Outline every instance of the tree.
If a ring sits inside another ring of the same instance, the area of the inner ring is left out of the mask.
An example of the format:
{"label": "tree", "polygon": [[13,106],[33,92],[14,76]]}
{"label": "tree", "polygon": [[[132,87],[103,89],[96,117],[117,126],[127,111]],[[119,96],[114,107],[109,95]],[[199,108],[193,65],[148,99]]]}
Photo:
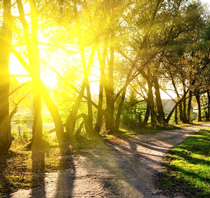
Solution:
{"label": "tree", "polygon": [[9,0],[3,0],[3,23],[0,34],[0,70],[1,70],[0,75],[0,102],[1,100],[0,109],[0,154],[4,154],[8,153],[12,140],[9,113],[9,89],[10,81],[9,66],[10,50],[12,42],[12,24],[11,5],[11,1]]}

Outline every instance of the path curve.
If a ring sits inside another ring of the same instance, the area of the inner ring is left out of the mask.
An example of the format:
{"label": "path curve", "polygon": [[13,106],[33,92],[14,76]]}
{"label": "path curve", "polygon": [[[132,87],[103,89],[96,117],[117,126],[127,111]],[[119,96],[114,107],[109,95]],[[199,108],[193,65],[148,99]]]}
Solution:
{"label": "path curve", "polygon": [[210,128],[210,124],[204,124],[206,125],[192,126],[174,130],[165,130],[155,135],[133,135],[128,138],[119,140],[119,144],[109,144],[99,143],[94,149],[82,150],[80,155],[64,158],[65,160],[69,160],[73,165],[71,169],[67,169],[53,173],[46,173],[42,184],[37,188],[29,190],[19,190],[11,195],[12,198],[27,198],[31,197],[36,198],[49,198],[88,197],[102,197],[139,198],[143,197],[150,198],[165,198],[161,195],[158,195],[158,191],[155,187],[153,179],[155,175],[161,171],[161,164],[163,157],[169,150],[171,148],[185,140],[189,135],[198,130],[206,128]]}

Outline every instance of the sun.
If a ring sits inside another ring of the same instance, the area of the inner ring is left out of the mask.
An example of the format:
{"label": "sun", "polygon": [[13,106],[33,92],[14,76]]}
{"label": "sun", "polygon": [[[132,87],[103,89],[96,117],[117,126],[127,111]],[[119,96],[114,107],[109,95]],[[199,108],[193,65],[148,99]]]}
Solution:
{"label": "sun", "polygon": [[51,72],[45,73],[47,72],[42,72],[41,74],[41,78],[42,80],[45,85],[46,86],[51,88],[55,88],[57,85],[57,75],[55,73]]}
{"label": "sun", "polygon": [[[29,74],[23,67],[16,58],[13,54],[10,54],[10,61],[9,70],[11,77],[13,77],[17,78],[19,82],[25,82],[31,80],[31,78]],[[55,88],[57,85],[57,76],[54,72],[49,69],[42,71],[40,76],[41,78],[41,79],[45,85],[46,86],[51,88]]]}

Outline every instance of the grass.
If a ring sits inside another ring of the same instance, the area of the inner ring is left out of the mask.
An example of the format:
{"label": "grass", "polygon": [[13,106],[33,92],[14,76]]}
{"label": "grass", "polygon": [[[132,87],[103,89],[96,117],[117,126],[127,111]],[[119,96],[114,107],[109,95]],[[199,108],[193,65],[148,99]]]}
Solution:
{"label": "grass", "polygon": [[149,126],[141,128],[122,128],[119,130],[120,134],[125,135],[129,135],[146,134],[156,134],[162,131],[163,130],[168,130],[179,129],[183,126],[181,125],[170,125],[163,127],[159,126],[155,127]]}
{"label": "grass", "polygon": [[169,154],[166,155],[164,160],[165,162],[165,171],[159,175],[158,182],[159,187],[163,189],[163,193],[167,194],[176,193],[176,191],[182,192],[185,196],[190,197],[210,197],[210,129],[206,130],[201,130],[197,132],[181,144],[172,149]]}
{"label": "grass", "polygon": [[[19,189],[28,189],[34,187],[36,187],[36,185],[33,181],[33,175],[32,152],[30,151],[25,150],[25,144],[20,144],[17,146],[18,143],[16,142],[17,149],[13,149],[8,155],[2,156],[1,155],[0,164],[0,197],[9,197],[10,193],[14,192]],[[50,148],[44,150],[44,169],[40,169],[38,173],[52,172],[63,168],[63,163],[61,159],[60,152],[58,147],[48,147]]]}

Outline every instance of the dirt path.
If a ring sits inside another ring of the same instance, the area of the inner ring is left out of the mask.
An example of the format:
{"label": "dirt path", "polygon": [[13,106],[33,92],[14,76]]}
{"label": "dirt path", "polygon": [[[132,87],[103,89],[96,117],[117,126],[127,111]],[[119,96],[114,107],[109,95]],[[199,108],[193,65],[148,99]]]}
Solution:
{"label": "dirt path", "polygon": [[31,190],[20,190],[17,192],[12,194],[11,198],[26,198],[30,197],[37,198],[45,198],[89,197],[102,197],[139,198],[143,197],[152,198],[165,197],[158,194],[158,190],[154,186],[153,176],[161,170],[161,164],[164,154],[167,153],[170,148],[180,143],[191,134],[196,131],[203,128],[210,128],[210,124],[188,127],[178,130],[164,131],[155,135],[133,135],[126,139],[119,140],[119,144],[108,144],[100,143],[94,149],[82,150],[80,155],[63,158],[71,163],[73,168],[53,173],[47,173],[39,187]]}

